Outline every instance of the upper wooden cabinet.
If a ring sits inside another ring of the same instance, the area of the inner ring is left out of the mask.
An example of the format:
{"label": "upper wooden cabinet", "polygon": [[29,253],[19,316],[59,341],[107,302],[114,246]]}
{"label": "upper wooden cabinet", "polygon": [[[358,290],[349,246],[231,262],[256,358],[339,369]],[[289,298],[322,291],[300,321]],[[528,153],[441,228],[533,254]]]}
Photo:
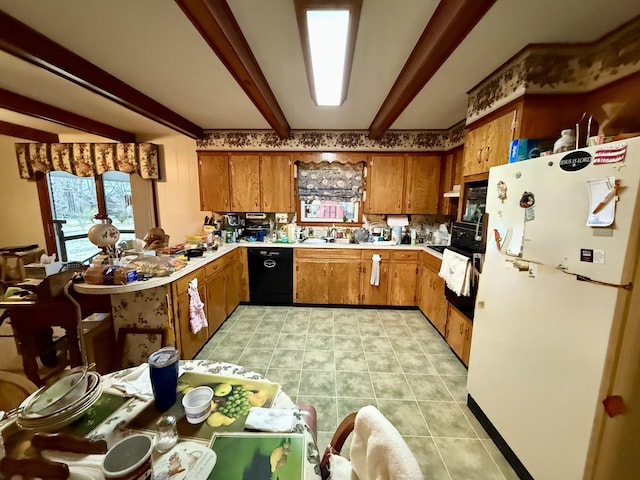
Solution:
{"label": "upper wooden cabinet", "polygon": [[414,214],[437,213],[438,208],[441,156],[434,154],[425,155],[419,154],[389,154],[379,155],[369,155],[368,163],[367,196],[364,205],[364,213],[395,214]]}
{"label": "upper wooden cabinet", "polygon": [[230,202],[229,173],[229,168],[228,155],[214,152],[198,152],[198,158],[200,207],[202,211],[217,211],[224,212],[231,211]]}
{"label": "upper wooden cabinet", "polygon": [[371,155],[368,160],[367,196],[364,207],[365,213],[380,213],[397,214],[402,213],[404,194],[405,162],[404,155]]}
{"label": "upper wooden cabinet", "polygon": [[402,213],[413,214],[436,213],[438,210],[438,202],[440,194],[439,187],[442,160],[440,155],[407,155],[405,162],[405,185],[404,208]]}
{"label": "upper wooden cabinet", "polygon": [[518,115],[518,108],[514,108],[504,112],[490,121],[468,131],[466,136],[464,148],[464,155],[463,176],[468,176],[487,173],[490,167],[508,163],[510,143],[515,137],[515,131]]}
{"label": "upper wooden cabinet", "polygon": [[229,163],[231,202],[231,210],[235,212],[262,212],[260,194],[260,155],[229,155]]}
{"label": "upper wooden cabinet", "polygon": [[455,197],[444,197],[443,194],[452,190],[454,185],[460,185],[461,183],[463,160],[463,147],[461,146],[447,152],[444,158],[440,178],[440,195],[438,205],[438,213],[444,215],[457,216],[458,202],[459,198]]}
{"label": "upper wooden cabinet", "polygon": [[295,205],[292,205],[292,159],[291,155],[272,155],[264,154],[260,156],[260,175],[262,202],[262,210],[266,212],[290,212],[295,210]]}
{"label": "upper wooden cabinet", "polygon": [[224,212],[292,212],[292,162],[291,155],[250,154],[243,155],[211,152],[198,152],[199,181],[201,210]]}

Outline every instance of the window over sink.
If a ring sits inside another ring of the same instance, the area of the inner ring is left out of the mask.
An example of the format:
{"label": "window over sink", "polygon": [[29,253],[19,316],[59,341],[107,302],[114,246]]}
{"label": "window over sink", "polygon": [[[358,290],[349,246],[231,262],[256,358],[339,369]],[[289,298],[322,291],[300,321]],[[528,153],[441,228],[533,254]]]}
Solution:
{"label": "window over sink", "polygon": [[307,223],[315,224],[330,223],[361,223],[360,203],[362,198],[363,187],[364,167],[363,163],[347,164],[323,161],[316,163],[300,163],[298,167],[298,196],[300,200],[298,208],[298,222],[302,224]]}

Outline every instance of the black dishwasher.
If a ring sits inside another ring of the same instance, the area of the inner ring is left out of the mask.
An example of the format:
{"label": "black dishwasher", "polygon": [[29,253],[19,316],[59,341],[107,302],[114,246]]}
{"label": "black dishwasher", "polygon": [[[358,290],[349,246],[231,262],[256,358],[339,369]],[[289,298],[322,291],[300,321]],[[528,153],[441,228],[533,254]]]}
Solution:
{"label": "black dishwasher", "polygon": [[250,247],[248,251],[248,261],[250,296],[250,302],[254,304],[293,304],[293,248],[268,248]]}

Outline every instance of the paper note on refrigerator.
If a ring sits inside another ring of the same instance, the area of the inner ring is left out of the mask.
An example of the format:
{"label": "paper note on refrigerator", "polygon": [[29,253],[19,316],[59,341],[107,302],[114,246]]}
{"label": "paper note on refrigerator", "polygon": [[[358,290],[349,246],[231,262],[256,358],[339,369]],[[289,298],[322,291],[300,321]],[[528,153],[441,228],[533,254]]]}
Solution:
{"label": "paper note on refrigerator", "polygon": [[615,218],[616,190],[615,177],[608,177],[600,179],[588,181],[589,199],[589,212],[586,225],[596,227],[607,227],[613,224]]}

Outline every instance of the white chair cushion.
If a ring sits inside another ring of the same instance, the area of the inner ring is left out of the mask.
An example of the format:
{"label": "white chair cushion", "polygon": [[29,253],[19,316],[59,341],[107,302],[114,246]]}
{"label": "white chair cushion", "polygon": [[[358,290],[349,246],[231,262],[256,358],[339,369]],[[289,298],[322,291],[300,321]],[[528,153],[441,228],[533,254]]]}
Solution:
{"label": "white chair cushion", "polygon": [[330,464],[331,480],[358,480],[358,478],[352,470],[350,461],[343,457],[339,455],[330,455]]}

